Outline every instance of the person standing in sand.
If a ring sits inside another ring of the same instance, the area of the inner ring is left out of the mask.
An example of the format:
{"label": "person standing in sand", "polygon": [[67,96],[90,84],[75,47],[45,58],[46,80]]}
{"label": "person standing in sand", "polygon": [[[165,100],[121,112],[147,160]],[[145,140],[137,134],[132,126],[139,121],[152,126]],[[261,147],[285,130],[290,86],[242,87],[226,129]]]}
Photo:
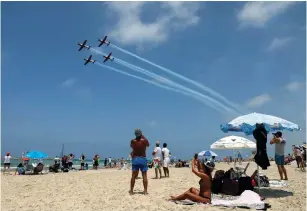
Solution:
{"label": "person standing in sand", "polygon": [[165,143],[164,142],[162,151],[163,163],[163,169],[165,177],[169,177],[169,168],[170,160],[169,155],[170,157],[170,152],[168,148],[167,149],[167,144]]}
{"label": "person standing in sand", "polygon": [[137,178],[140,169],[141,170],[143,179],[144,193],[145,195],[148,194],[147,188],[148,186],[147,171],[148,169],[147,165],[146,152],[147,147],[149,147],[149,143],[148,141],[143,135],[140,129],[135,129],[135,139],[131,140],[130,145],[132,149],[131,155],[132,159],[132,175],[130,185],[130,190],[129,192],[132,196],[136,178]]}
{"label": "person standing in sand", "polygon": [[3,175],[5,175],[6,169],[7,168],[9,172],[10,170],[10,166],[12,157],[11,156],[9,152],[5,155],[7,156],[4,156],[4,164]]}
{"label": "person standing in sand", "polygon": [[157,141],[156,144],[156,146],[153,152],[152,153],[153,157],[154,155],[153,163],[154,161],[155,175],[156,175],[155,179],[158,179],[158,170],[159,172],[160,177],[159,177],[161,180],[161,173],[162,175],[161,167],[161,163],[162,151],[160,147],[160,141]]}
{"label": "person standing in sand", "polygon": [[284,152],[286,141],[283,139],[282,134],[280,131],[275,132],[277,133],[271,133],[273,134],[273,138],[270,142],[271,146],[273,144],[275,144],[275,159],[276,165],[277,165],[281,180],[288,180],[287,174],[286,170],[284,166],[285,161]]}

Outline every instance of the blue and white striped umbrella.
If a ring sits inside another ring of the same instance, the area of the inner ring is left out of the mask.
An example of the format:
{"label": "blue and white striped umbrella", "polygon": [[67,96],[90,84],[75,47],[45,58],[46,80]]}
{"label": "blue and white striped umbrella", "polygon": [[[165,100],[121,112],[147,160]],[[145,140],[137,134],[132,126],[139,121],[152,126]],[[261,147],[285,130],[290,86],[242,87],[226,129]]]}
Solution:
{"label": "blue and white striped umbrella", "polygon": [[206,156],[210,157],[215,156],[215,157],[219,156],[215,153],[211,151],[206,150],[201,152],[197,155],[202,156]]}
{"label": "blue and white striped umbrella", "polygon": [[240,116],[234,119],[230,122],[228,124],[220,125],[220,129],[225,133],[230,132],[243,132],[247,135],[251,135],[255,129],[256,128],[256,124],[259,123],[259,124],[263,123],[267,131],[270,132],[282,130],[294,131],[294,130],[298,131],[302,129],[296,124],[280,118],[273,116],[264,114],[256,113],[251,113],[251,114]]}

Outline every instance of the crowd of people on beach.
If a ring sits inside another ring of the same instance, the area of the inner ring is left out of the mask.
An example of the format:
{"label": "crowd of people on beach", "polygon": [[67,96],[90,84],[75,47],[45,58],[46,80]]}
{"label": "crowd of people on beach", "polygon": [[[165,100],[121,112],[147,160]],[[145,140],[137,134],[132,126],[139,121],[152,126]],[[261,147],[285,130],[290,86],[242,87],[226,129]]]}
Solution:
{"label": "crowd of people on beach", "polygon": [[[247,176],[245,172],[248,165],[243,172],[238,169],[230,168],[228,171],[218,170],[217,169],[213,178],[211,174],[215,167],[215,160],[213,156],[210,160],[200,160],[196,153],[191,162],[192,172],[200,178],[199,185],[199,189],[195,188],[191,188],[182,194],[177,196],[171,196],[170,200],[175,201],[188,199],[194,202],[203,203],[211,203],[211,195],[213,190],[217,193],[225,193],[231,195],[235,195],[240,194],[246,190],[253,190],[255,186],[268,185],[270,180],[264,175],[259,175],[256,169],[251,176]],[[144,194],[148,194],[148,184],[147,171],[148,169],[146,155],[146,149],[150,146],[149,142],[143,134],[140,129],[136,129],[134,133],[136,137],[130,141],[132,164],[132,174],[129,193],[133,194],[135,182],[140,170],[142,174],[144,190]],[[257,142],[257,150],[253,159],[264,171],[270,166],[269,159],[266,152],[267,136],[268,132],[264,128],[263,124],[257,124],[253,134]],[[272,133],[273,137],[268,144],[275,145],[275,154],[274,158],[277,168],[281,180],[289,180],[285,166],[285,149],[286,141],[283,137],[281,132],[279,131]],[[165,177],[169,177],[169,172],[168,168],[169,162],[169,151],[167,148],[167,143],[163,144],[163,149],[161,150],[159,141],[157,141],[156,146],[152,154],[154,157],[155,179],[161,178],[162,173],[160,167],[162,164],[165,176]],[[301,147],[293,146],[293,157],[294,155],[299,167],[306,164],[306,146]],[[242,156],[239,156],[234,162],[242,162]],[[226,162],[233,161],[227,159]]]}

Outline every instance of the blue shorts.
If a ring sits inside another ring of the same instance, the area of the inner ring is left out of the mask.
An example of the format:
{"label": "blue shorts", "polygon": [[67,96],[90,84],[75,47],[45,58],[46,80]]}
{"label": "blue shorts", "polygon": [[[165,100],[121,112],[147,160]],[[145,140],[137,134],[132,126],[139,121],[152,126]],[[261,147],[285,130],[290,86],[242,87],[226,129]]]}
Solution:
{"label": "blue shorts", "polygon": [[132,171],[137,171],[141,170],[142,172],[146,172],[148,169],[147,163],[147,159],[144,157],[134,157],[132,160]]}
{"label": "blue shorts", "polygon": [[275,161],[276,165],[277,165],[281,166],[284,165],[285,161],[284,162],[285,158],[284,155],[279,155],[275,154]]}

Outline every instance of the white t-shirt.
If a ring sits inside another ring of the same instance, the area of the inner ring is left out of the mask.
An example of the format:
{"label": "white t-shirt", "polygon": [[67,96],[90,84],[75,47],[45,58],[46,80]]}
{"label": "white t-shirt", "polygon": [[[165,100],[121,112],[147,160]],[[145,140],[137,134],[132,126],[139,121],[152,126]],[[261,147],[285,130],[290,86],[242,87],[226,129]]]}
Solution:
{"label": "white t-shirt", "polygon": [[162,151],[164,154],[164,158],[169,158],[169,151],[170,153],[169,149],[165,148],[163,148]]}
{"label": "white t-shirt", "polygon": [[112,161],[112,159],[110,157],[108,162],[111,163]]}
{"label": "white t-shirt", "polygon": [[161,160],[162,156],[162,151],[160,147],[156,147],[154,150],[155,154],[154,155],[154,159],[158,159]]}
{"label": "white t-shirt", "polygon": [[13,158],[9,155],[10,156],[5,156],[4,159],[4,163],[10,163],[10,159]]}

